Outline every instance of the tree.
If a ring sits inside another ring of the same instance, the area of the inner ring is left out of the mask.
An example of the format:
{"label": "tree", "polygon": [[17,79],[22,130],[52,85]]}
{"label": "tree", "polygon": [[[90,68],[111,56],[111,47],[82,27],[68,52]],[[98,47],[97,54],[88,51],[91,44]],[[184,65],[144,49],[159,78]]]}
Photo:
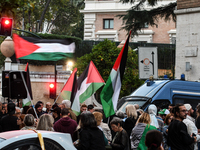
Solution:
{"label": "tree", "polygon": [[[68,2],[64,4],[63,5],[63,6],[59,8],[60,9],[56,12],[55,17],[51,24],[49,28],[51,28],[53,25],[53,28],[51,32],[54,34],[61,34],[68,35],[72,35],[73,28],[77,27],[80,23],[82,19],[79,11],[79,7],[76,6],[69,2]],[[77,30],[76,32],[78,32]],[[82,27],[83,29],[83,26]]]}
{"label": "tree", "polygon": [[[157,23],[160,18],[164,18],[165,21],[171,20],[172,19],[175,23],[176,19],[176,15],[174,13],[175,7],[177,6],[176,2],[172,3],[170,3],[167,5],[155,8],[153,8],[153,6],[156,6],[158,0],[139,0],[139,2],[135,5],[129,9],[125,15],[118,15],[119,18],[122,18],[123,22],[123,27],[120,29],[125,29],[128,34],[131,29],[132,31],[132,35],[137,35],[137,32],[141,30],[144,26],[146,24],[153,26],[157,26]],[[144,10],[143,7],[146,4],[144,3],[148,3],[152,8],[151,10]],[[136,0],[120,0],[124,3],[128,3],[128,2],[132,3],[132,4],[136,2]]]}
{"label": "tree", "polygon": [[53,27],[53,32],[57,34],[62,34],[72,36],[77,35],[74,30],[78,30],[80,36],[78,37],[82,37],[84,36],[80,34],[83,34],[83,16],[79,11],[79,9],[83,9],[84,7],[84,0],[53,0],[55,1],[47,0],[33,0],[35,1],[29,0],[1,0],[0,3],[0,13],[1,17],[4,16],[13,17],[14,19],[14,28],[22,29],[23,24],[22,23],[23,17],[24,19],[24,30],[32,32],[36,32],[39,27],[41,29],[38,31],[42,31],[44,22],[46,25],[47,23],[47,30],[46,32],[50,31],[51,27]]}
{"label": "tree", "polygon": [[45,7],[40,18],[39,23],[39,31],[41,29],[42,23],[46,12],[48,8],[51,1],[52,0],[48,0],[45,5]]}
{"label": "tree", "polygon": [[[75,66],[78,70],[78,74],[80,75],[85,69],[91,60],[93,61],[98,70],[105,82],[106,82],[110,74],[112,68],[121,50],[121,49],[116,47],[115,43],[112,42],[106,39],[105,40],[101,42],[93,48],[91,53],[85,55],[77,59]],[[138,57],[136,53],[131,49],[129,49],[128,54],[125,73],[122,83],[120,97],[129,95],[133,90],[134,89],[138,88],[143,82],[144,81],[139,80],[138,69]],[[100,91],[96,92],[99,93]]]}

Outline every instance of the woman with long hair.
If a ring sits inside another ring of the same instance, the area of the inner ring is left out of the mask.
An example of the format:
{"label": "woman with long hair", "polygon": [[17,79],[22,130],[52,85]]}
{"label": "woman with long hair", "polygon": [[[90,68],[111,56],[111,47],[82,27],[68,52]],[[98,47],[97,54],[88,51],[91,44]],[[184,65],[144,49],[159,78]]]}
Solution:
{"label": "woman with long hair", "polygon": [[151,121],[150,116],[148,113],[143,113],[139,118],[137,122],[135,127],[133,129],[130,136],[131,146],[131,150],[143,150],[147,149],[146,145],[145,144],[145,139],[146,133],[150,130],[154,130],[158,129],[154,126],[150,125]]}
{"label": "woman with long hair", "polygon": [[163,127],[163,135],[164,149],[167,150],[169,149],[169,147],[167,143],[168,132],[168,128],[174,116],[174,115],[175,114],[171,113],[167,115],[165,119],[165,123],[167,124]]}
{"label": "woman with long hair", "polygon": [[81,122],[80,127],[81,127],[79,143],[76,146],[77,150],[105,150],[105,145],[103,133],[97,126],[97,123],[94,116],[91,112],[87,111],[85,112],[83,112],[80,116],[80,120]]}
{"label": "woman with long hair", "polygon": [[136,124],[138,115],[136,109],[134,105],[129,104],[129,105],[126,106],[126,111],[127,119],[126,119],[124,124],[124,128],[126,131],[128,135],[129,138],[131,133],[131,132],[135,125]]}
{"label": "woman with long hair", "polygon": [[37,124],[36,130],[43,130],[50,131],[54,131],[53,126],[54,120],[52,116],[48,114],[44,114],[40,116],[39,121]]}
{"label": "woman with long hair", "polygon": [[[93,112],[93,114],[97,122],[97,125],[99,129],[103,132],[105,144],[108,145],[108,141],[109,139],[105,136],[108,135],[107,132],[107,130],[109,130],[109,127],[107,126],[108,129],[104,130],[106,129],[104,128],[102,128],[101,125],[103,117],[103,114],[100,112]],[[111,136],[111,131],[110,134]]]}

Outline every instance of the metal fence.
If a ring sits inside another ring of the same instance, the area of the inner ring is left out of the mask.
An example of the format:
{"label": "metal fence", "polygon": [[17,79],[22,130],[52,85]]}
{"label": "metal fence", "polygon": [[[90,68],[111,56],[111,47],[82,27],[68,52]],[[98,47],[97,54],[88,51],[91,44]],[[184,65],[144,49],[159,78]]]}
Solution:
{"label": "metal fence", "polygon": [[[158,69],[169,69],[174,70],[175,62],[175,44],[168,44],[150,43],[137,43],[129,42],[129,46],[133,49],[137,49],[139,47],[157,47],[158,49]],[[85,54],[92,52],[92,50],[93,46],[98,44],[102,41],[81,41],[83,42],[79,44],[76,49],[76,57],[80,57],[84,55]],[[117,47],[120,43],[121,42],[115,42]]]}

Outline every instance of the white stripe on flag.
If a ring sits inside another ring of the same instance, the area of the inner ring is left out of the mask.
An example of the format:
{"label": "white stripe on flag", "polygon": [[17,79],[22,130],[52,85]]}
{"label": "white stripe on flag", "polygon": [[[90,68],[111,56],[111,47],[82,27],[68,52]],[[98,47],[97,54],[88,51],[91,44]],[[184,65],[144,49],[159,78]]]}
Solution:
{"label": "white stripe on flag", "polygon": [[86,90],[90,85],[90,83],[88,84],[86,84],[87,80],[87,76],[85,79],[81,84],[81,86],[79,92],[79,96],[85,92]]}
{"label": "white stripe on flag", "polygon": [[112,101],[114,109],[115,112],[117,108],[117,106],[118,98],[120,93],[121,87],[121,82],[119,68],[116,72],[114,69],[112,69],[111,74],[111,78],[113,90],[114,92],[112,97]]}
{"label": "white stripe on flag", "polygon": [[83,93],[84,93],[87,88],[88,88],[90,84],[86,84],[87,78],[85,78],[85,79],[81,84],[80,90],[78,90],[75,96],[74,101],[72,105],[72,108],[71,109],[76,111],[79,112],[80,112],[80,101],[79,96]]}
{"label": "white stripe on flag", "polygon": [[51,52],[57,52],[70,53],[74,53],[75,49],[75,43],[71,43],[70,45],[66,45],[58,43],[35,43],[35,45],[37,45],[42,48],[40,48],[35,51],[34,52],[34,53],[38,53]]}

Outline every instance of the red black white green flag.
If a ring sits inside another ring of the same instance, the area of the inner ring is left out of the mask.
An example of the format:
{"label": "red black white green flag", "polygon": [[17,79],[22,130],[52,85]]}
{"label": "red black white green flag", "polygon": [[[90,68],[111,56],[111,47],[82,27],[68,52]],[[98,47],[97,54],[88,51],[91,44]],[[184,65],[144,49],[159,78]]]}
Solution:
{"label": "red black white green flag", "polygon": [[74,97],[74,93],[76,93],[77,83],[77,68],[75,68],[69,78],[61,91],[61,95],[64,100],[70,100],[71,102],[72,103],[73,103]]}
{"label": "red black white green flag", "polygon": [[105,116],[108,117],[114,114],[117,108],[117,104],[121,88],[122,81],[126,65],[128,50],[129,39],[131,34],[131,30],[129,34],[129,35],[114,65],[109,76],[105,86],[104,87],[101,92],[100,96],[104,112]]}
{"label": "red black white green flag", "polygon": [[105,83],[103,79],[99,73],[97,69],[92,61],[90,61],[89,65],[87,67],[84,71],[80,76],[77,81],[77,90],[75,91],[73,103],[71,108],[77,116],[80,112],[80,103],[82,103],[87,99],[93,95],[100,87],[104,85],[104,83]]}
{"label": "red black white green flag", "polygon": [[73,53],[75,52],[75,43],[73,42],[69,39],[42,39],[30,37],[21,37],[16,34],[13,34],[14,46],[14,47],[16,58],[21,59],[39,60],[42,61],[57,61],[67,57],[73,57]]}

